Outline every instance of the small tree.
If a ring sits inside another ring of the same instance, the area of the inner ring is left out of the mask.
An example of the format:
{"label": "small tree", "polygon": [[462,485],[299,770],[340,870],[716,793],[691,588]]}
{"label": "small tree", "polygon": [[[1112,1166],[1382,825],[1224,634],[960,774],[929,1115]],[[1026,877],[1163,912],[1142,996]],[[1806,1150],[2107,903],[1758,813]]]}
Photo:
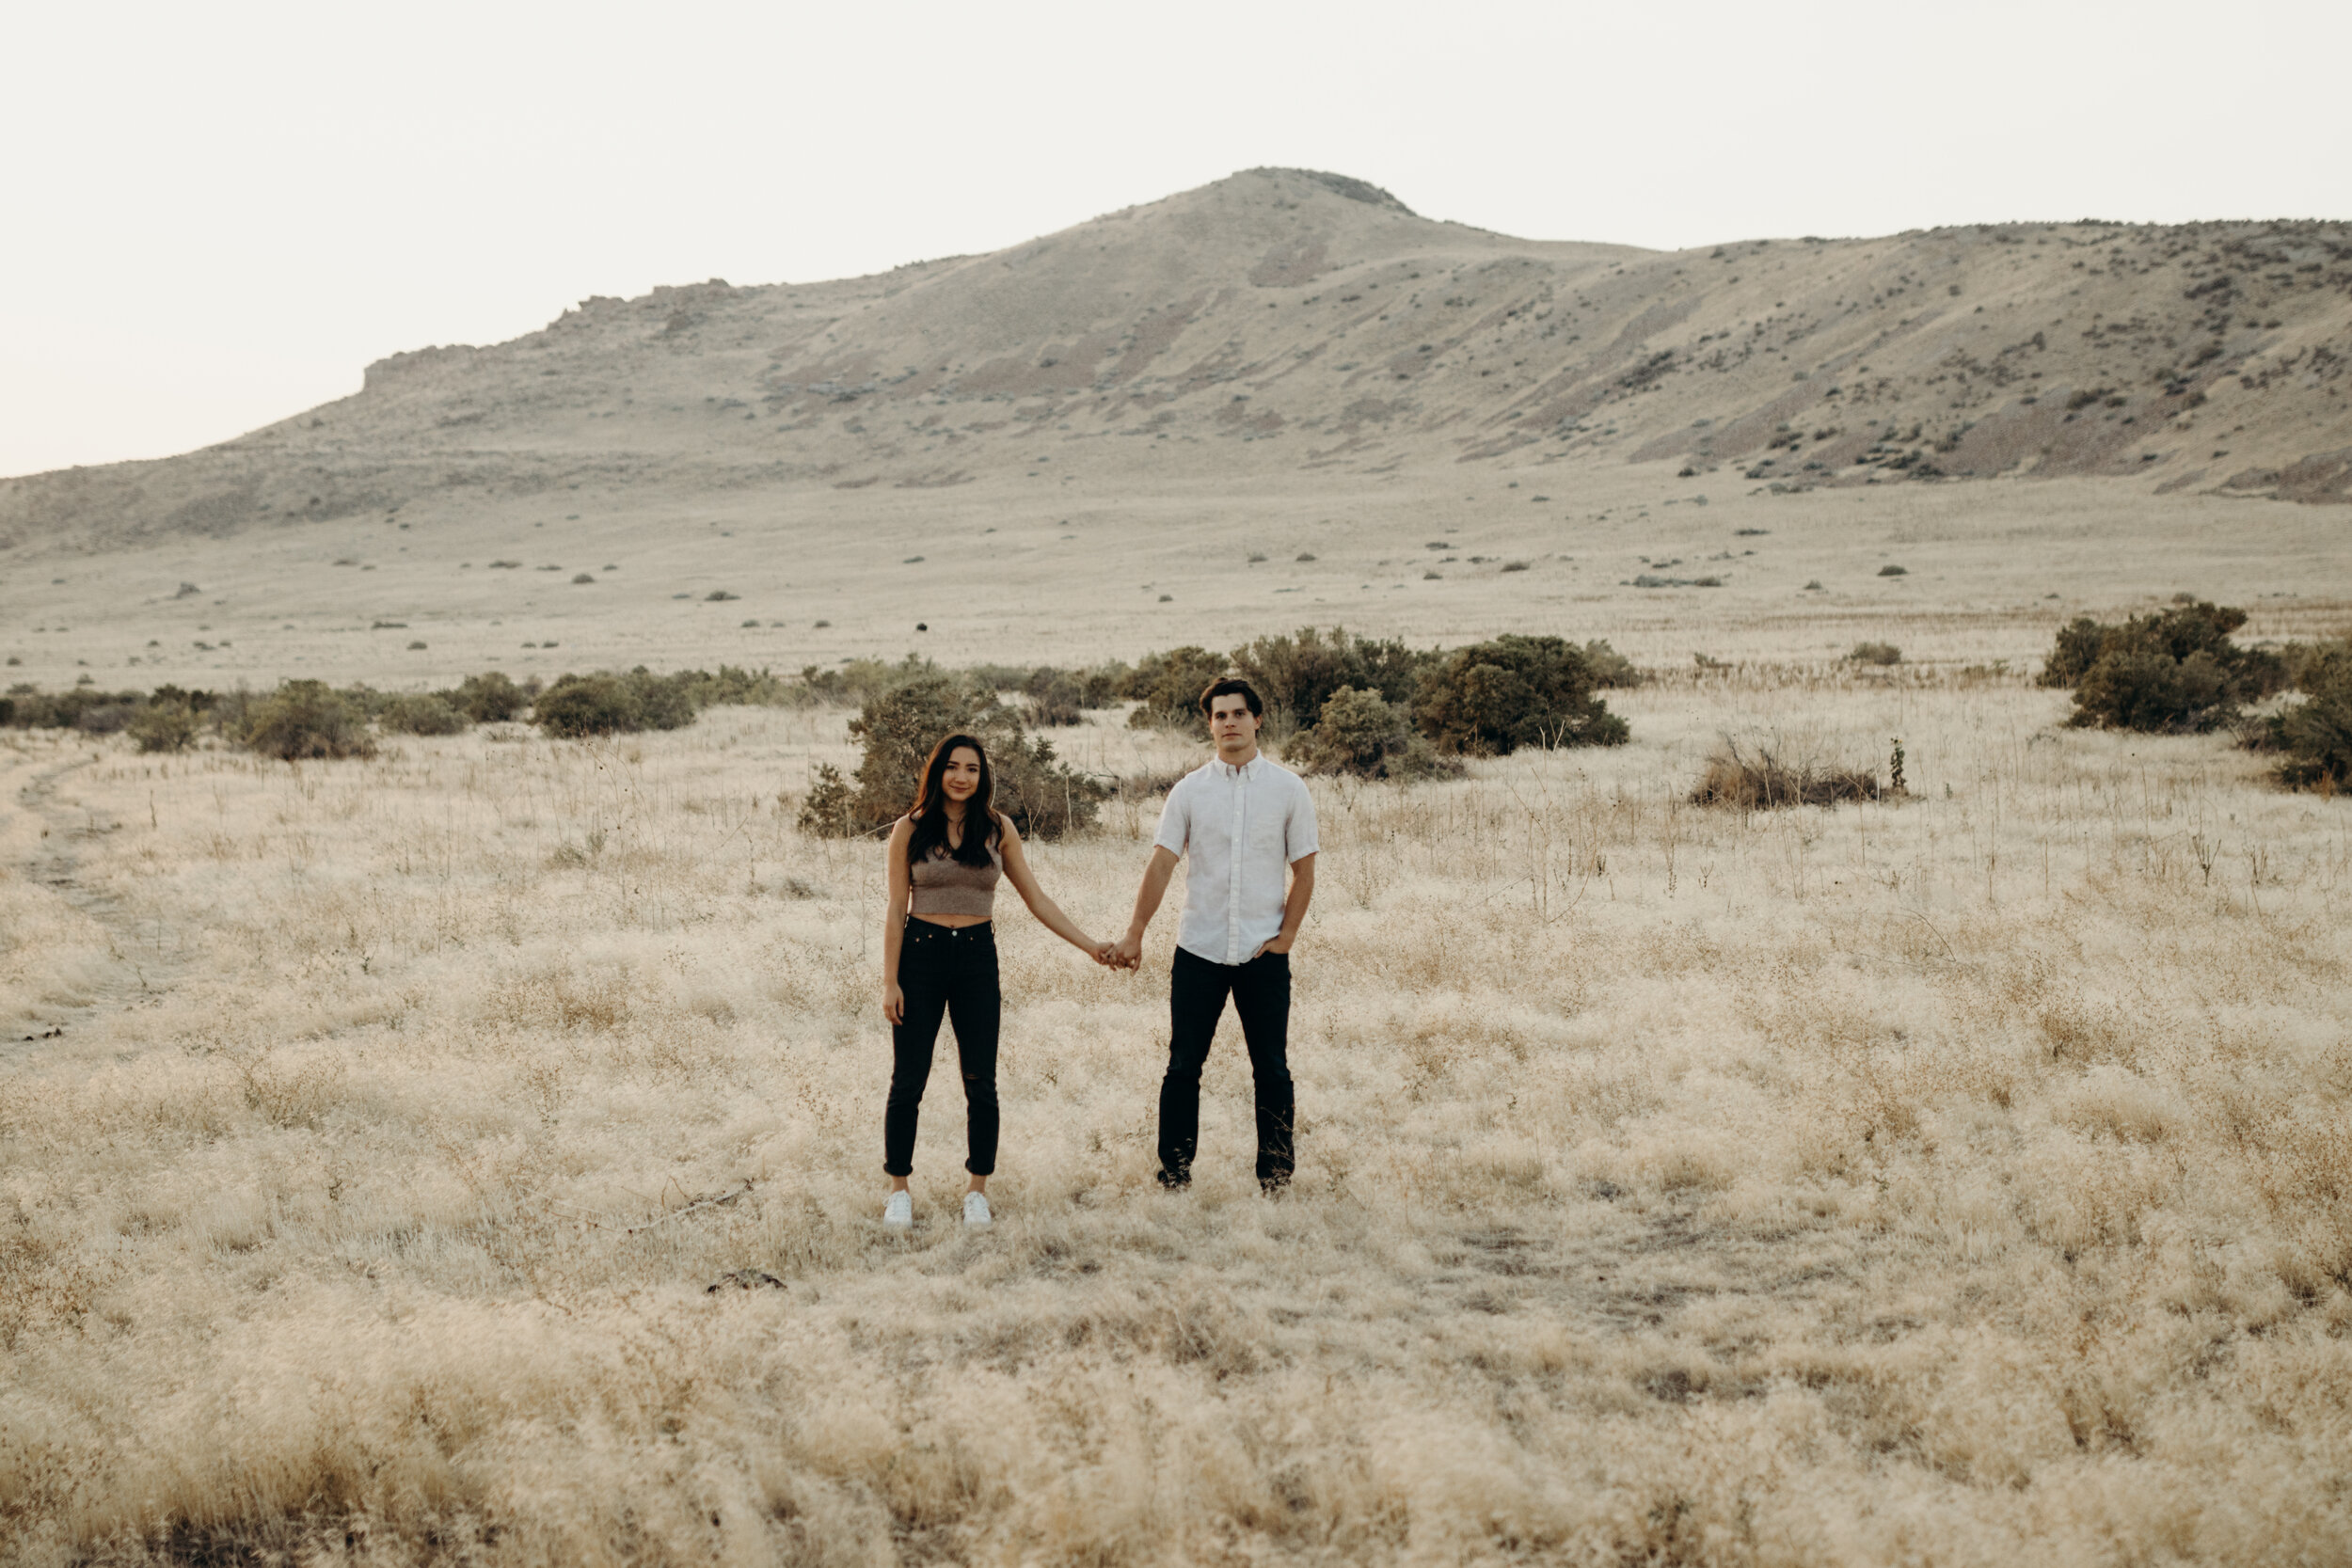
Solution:
{"label": "small tree", "polygon": [[1454,651],[1423,677],[1414,715],[1418,726],[1441,752],[1502,755],[1524,746],[1616,745],[1630,738],[1628,724],[1593,695],[1595,681],[1582,649],[1557,637],[1509,635]]}

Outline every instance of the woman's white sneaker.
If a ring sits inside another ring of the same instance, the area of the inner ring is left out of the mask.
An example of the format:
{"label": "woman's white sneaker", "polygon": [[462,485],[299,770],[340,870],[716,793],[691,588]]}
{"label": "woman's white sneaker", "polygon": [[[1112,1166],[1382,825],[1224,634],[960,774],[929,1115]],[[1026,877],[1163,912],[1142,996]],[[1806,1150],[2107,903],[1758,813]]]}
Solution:
{"label": "woman's white sneaker", "polygon": [[968,1191],[963,1199],[963,1218],[966,1227],[985,1227],[993,1224],[993,1217],[987,1198],[983,1193]]}
{"label": "woman's white sneaker", "polygon": [[911,1194],[905,1190],[891,1193],[886,1204],[882,1221],[885,1227],[899,1229],[910,1229],[913,1222]]}

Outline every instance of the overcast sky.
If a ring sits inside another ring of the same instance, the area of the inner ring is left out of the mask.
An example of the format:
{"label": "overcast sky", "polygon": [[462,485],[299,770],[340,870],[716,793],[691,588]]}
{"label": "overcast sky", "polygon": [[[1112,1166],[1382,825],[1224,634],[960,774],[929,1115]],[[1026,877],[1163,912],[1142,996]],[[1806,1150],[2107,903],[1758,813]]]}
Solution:
{"label": "overcast sky", "polygon": [[12,5],[1,20],[0,474],[167,454],[218,440],[357,389],[368,360],[433,342],[492,342],[536,328],[582,297],[723,276],[735,283],[819,279],[1002,245],[1262,164],[1336,169],[1386,186],[1421,214],[1534,237],[1681,246],[1751,236],[1854,235],[1981,219],[2352,217],[2352,142],[2340,77],[2352,29],[2344,0],[1914,5],[1874,3],[1432,4],[266,4]]}

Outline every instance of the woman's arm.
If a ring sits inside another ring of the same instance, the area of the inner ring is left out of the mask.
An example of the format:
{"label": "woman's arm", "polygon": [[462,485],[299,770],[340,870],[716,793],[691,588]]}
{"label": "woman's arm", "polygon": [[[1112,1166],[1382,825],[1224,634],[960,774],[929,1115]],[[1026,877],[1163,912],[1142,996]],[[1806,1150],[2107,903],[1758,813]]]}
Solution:
{"label": "woman's arm", "polygon": [[1029,867],[1019,832],[1010,821],[1000,818],[1002,832],[1000,847],[1005,873],[1032,914],[1051,931],[1101,961],[1103,945],[1078,928],[1050,897],[1044,895]]}
{"label": "woman's arm", "polygon": [[912,832],[912,817],[901,817],[894,826],[886,847],[888,895],[884,925],[882,971],[883,990],[882,1012],[886,1021],[894,1026],[903,1022],[903,994],[898,981],[904,926],[910,900],[910,875],[907,853]]}
{"label": "woman's arm", "polygon": [[1155,845],[1140,882],[1132,921],[1126,935],[1115,947],[1115,960],[1129,969],[1139,965],[1144,932],[1161,903],[1179,860],[1178,855],[1164,845]]}

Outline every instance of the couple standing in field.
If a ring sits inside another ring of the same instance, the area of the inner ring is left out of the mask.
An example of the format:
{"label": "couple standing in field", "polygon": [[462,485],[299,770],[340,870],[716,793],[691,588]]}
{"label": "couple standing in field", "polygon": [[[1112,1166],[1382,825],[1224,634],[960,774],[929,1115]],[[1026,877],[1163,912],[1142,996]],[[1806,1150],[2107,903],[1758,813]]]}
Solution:
{"label": "couple standing in field", "polygon": [[1198,1141],[1200,1074],[1230,996],[1242,1026],[1254,1074],[1258,1181],[1270,1196],[1288,1183],[1294,1169],[1294,1091],[1287,1060],[1291,951],[1311,898],[1317,839],[1314,808],[1302,780],[1258,752],[1263,701],[1246,680],[1231,675],[1209,684],[1200,698],[1216,754],[1176,784],[1166,800],[1125,937],[1101,943],[1082,932],[1038,886],[1013,823],[993,810],[986,748],[971,735],[946,736],[930,754],[913,808],[893,826],[888,844],[882,1012],[893,1030],[894,1065],[884,1120],[885,1167],[891,1185],[882,1223],[899,1229],[913,1225],[910,1179],[919,1108],[943,1016],[953,1024],[969,1118],[965,1225],[991,1224],[985,1182],[993,1172],[1000,1125],[995,1069],[1002,1000],[991,916],[999,877],[1009,880],[1032,914],[1057,935],[1110,968],[1138,969],[1147,930],[1180,858],[1192,858],[1170,975],[1170,1037],[1159,1104],[1158,1181],[1171,1191],[1187,1187]]}

